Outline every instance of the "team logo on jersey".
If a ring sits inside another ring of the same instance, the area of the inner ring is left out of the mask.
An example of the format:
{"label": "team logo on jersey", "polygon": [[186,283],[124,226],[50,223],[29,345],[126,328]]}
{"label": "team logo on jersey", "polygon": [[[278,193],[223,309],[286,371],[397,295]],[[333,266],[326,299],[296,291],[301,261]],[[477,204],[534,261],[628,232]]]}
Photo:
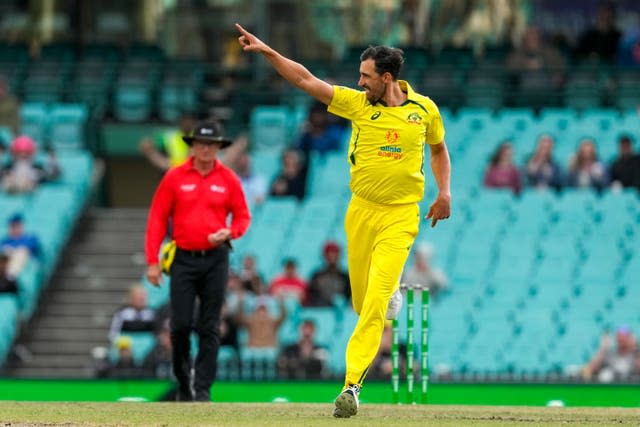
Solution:
{"label": "team logo on jersey", "polygon": [[414,113],[410,113],[407,118],[407,123],[410,124],[421,124],[422,121],[422,117],[416,112],[412,112]]}
{"label": "team logo on jersey", "polygon": [[190,192],[195,190],[196,186],[196,184],[184,184],[180,186],[180,189],[185,192]]}
{"label": "team logo on jersey", "polygon": [[394,144],[398,141],[399,137],[400,136],[398,131],[396,130],[388,130],[385,135],[385,138],[388,144]]}
{"label": "team logo on jersey", "polygon": [[224,187],[218,186],[214,184],[210,186],[211,191],[213,192],[220,193],[224,193],[226,192],[226,188]]}
{"label": "team logo on jersey", "polygon": [[371,117],[371,120],[375,120],[380,117],[381,113],[380,111],[376,111]]}

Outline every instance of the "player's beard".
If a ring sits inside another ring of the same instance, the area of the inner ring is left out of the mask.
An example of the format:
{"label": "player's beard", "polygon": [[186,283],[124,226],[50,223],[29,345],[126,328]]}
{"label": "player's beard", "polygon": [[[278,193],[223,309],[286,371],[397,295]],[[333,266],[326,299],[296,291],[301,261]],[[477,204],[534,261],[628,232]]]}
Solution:
{"label": "player's beard", "polygon": [[368,98],[369,102],[373,105],[376,105],[383,97],[386,92],[386,85],[387,84],[383,83],[382,89],[378,95],[374,94],[369,87],[371,96]]}

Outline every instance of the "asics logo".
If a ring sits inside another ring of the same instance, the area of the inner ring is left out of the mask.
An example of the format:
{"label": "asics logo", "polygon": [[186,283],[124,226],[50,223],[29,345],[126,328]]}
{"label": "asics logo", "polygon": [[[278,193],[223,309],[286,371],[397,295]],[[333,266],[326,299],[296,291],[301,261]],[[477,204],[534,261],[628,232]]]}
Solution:
{"label": "asics logo", "polygon": [[371,117],[371,120],[375,120],[380,117],[381,113],[380,111],[376,111]]}

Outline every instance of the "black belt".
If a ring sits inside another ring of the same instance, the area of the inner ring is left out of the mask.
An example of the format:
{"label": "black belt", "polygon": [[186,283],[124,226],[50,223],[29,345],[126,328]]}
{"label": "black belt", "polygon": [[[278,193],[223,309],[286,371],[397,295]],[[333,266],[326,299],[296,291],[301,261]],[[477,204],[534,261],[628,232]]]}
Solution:
{"label": "black belt", "polygon": [[217,248],[215,248],[204,250],[187,250],[179,248],[178,247],[178,251],[186,255],[193,257],[205,257],[213,255],[216,252]]}
{"label": "black belt", "polygon": [[[217,251],[221,248],[221,246],[217,246],[211,249],[199,250],[188,250],[177,248],[177,251],[189,256],[194,257],[205,257],[213,255]],[[232,248],[230,241],[225,241],[223,244],[230,249]]]}

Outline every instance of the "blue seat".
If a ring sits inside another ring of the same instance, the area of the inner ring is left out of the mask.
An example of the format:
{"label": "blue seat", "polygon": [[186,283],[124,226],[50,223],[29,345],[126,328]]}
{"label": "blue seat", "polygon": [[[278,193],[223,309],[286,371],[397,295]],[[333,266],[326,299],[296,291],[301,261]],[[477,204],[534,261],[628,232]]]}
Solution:
{"label": "blue seat", "polygon": [[288,107],[282,106],[258,106],[252,110],[250,118],[250,137],[254,147],[260,150],[270,150],[280,152],[290,143],[289,127],[290,113]]}
{"label": "blue seat", "polygon": [[46,103],[40,102],[23,103],[20,109],[21,125],[21,129],[20,133],[31,137],[38,146],[43,146],[48,140],[49,111]]}
{"label": "blue seat", "polygon": [[337,329],[338,329],[336,315],[334,307],[302,307],[297,314],[300,322],[307,320],[312,320],[316,327],[316,333],[315,340],[318,345],[328,349],[335,338]]}
{"label": "blue seat", "polygon": [[50,143],[57,149],[79,149],[84,147],[86,138],[85,133],[88,116],[88,109],[86,105],[82,104],[55,104],[51,106],[50,115],[50,126],[49,130],[50,134]]}

